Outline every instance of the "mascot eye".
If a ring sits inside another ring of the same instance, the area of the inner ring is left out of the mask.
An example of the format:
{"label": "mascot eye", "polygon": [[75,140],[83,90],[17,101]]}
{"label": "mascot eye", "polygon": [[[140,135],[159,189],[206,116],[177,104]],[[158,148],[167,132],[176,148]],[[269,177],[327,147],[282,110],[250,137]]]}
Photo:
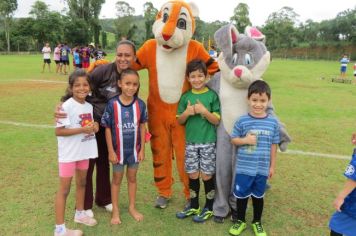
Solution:
{"label": "mascot eye", "polygon": [[246,54],[245,57],[245,65],[249,65],[253,63],[253,62],[252,58],[250,54]]}
{"label": "mascot eye", "polygon": [[181,18],[180,18],[177,23],[177,28],[182,29],[184,29],[185,31],[186,27],[186,20]]}
{"label": "mascot eye", "polygon": [[238,57],[237,53],[234,53],[232,60],[232,64],[235,64],[233,65],[237,64],[237,57]]}
{"label": "mascot eye", "polygon": [[163,21],[163,23],[167,22],[169,15],[166,13],[164,13],[162,21]]}

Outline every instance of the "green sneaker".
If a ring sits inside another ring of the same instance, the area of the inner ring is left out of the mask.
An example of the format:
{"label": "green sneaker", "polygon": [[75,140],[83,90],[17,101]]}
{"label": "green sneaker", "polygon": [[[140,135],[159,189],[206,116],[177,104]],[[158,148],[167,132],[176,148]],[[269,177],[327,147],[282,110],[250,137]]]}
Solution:
{"label": "green sneaker", "polygon": [[261,222],[256,222],[252,224],[252,228],[256,236],[267,236],[267,234],[265,230],[264,230],[262,225]]}
{"label": "green sneaker", "polygon": [[200,210],[200,206],[198,209],[192,208],[189,206],[187,206],[183,211],[179,212],[176,213],[176,217],[180,219],[183,219],[189,216],[195,215],[199,214]]}
{"label": "green sneaker", "polygon": [[240,220],[236,220],[238,221],[229,229],[229,233],[232,235],[237,236],[241,234],[246,228],[247,227],[246,223]]}
{"label": "green sneaker", "polygon": [[209,210],[208,208],[204,208],[199,214],[194,216],[193,219],[194,222],[201,223],[205,222],[207,220],[213,216],[213,211]]}

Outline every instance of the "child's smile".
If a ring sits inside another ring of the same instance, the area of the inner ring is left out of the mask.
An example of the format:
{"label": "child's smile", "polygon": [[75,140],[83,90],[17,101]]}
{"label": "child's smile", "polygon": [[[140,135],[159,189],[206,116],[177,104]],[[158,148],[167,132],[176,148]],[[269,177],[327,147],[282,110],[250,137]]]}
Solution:
{"label": "child's smile", "polygon": [[248,102],[250,107],[250,113],[252,116],[259,117],[265,117],[266,115],[266,111],[269,100],[267,94],[265,93],[260,94],[258,93],[254,93],[248,98]]}

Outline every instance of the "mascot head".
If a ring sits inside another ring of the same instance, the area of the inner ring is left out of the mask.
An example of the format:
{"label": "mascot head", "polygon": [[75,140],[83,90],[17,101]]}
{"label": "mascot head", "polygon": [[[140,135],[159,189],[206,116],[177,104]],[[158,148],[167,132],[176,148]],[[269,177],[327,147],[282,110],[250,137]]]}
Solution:
{"label": "mascot head", "polygon": [[192,37],[195,29],[195,21],[194,17],[198,16],[198,9],[196,5],[192,3],[189,4],[183,1],[178,0],[175,0],[164,3],[156,17],[156,20],[153,26],[152,30],[155,38],[160,48],[161,48],[165,51],[169,52],[181,47],[187,44]]}
{"label": "mascot head", "polygon": [[231,24],[224,26],[217,31],[214,36],[216,43],[222,52],[218,58],[219,68],[224,75],[223,77],[227,79],[238,88],[247,88],[252,81],[260,79],[268,67],[270,62],[270,54],[265,45],[265,37],[256,27],[246,27],[245,34],[240,34],[236,28]]}

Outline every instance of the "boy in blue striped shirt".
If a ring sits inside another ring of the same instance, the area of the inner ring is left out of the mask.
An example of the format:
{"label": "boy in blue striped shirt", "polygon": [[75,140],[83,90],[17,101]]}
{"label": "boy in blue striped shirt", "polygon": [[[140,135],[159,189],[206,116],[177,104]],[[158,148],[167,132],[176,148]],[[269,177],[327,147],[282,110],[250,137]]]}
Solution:
{"label": "boy in blue striped shirt", "polygon": [[261,80],[257,80],[250,85],[248,89],[248,93],[247,97],[249,109],[249,113],[240,117],[235,124],[231,135],[233,144],[237,146],[235,183],[234,184],[233,193],[236,198],[237,206],[237,222],[230,228],[229,233],[233,235],[240,235],[246,227],[246,222],[245,218],[247,205],[249,197],[251,196],[254,210],[254,217],[252,223],[253,230],[256,236],[265,236],[267,235],[261,223],[264,201],[264,195],[266,188],[267,179],[274,176],[277,147],[279,140],[279,127],[277,119],[272,116],[267,114],[266,109],[271,97],[271,90],[267,83]]}

